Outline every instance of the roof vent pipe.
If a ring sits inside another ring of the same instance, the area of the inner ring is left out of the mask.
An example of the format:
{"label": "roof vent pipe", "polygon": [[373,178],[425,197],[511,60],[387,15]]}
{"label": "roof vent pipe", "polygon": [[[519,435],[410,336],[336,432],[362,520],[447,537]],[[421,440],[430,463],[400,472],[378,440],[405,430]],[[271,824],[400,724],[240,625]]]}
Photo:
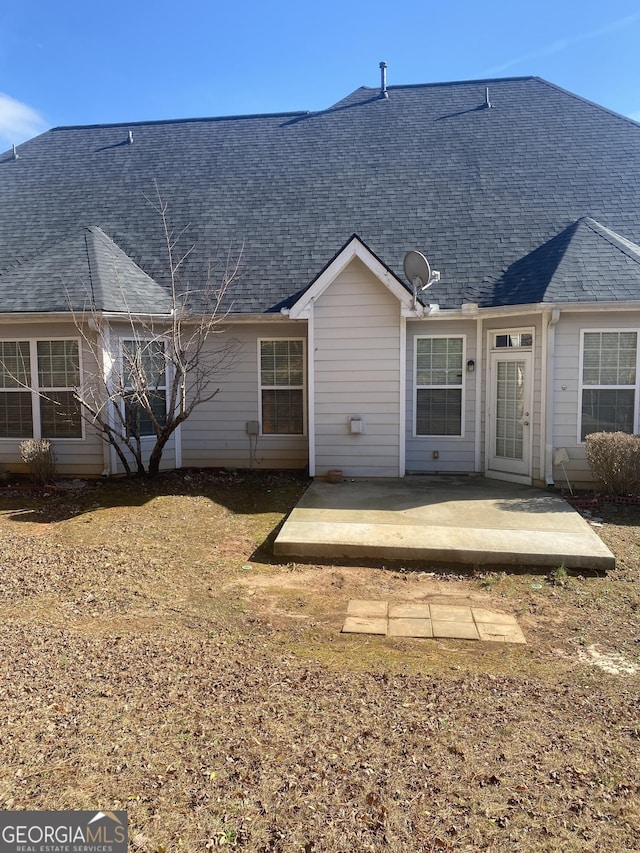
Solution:
{"label": "roof vent pipe", "polygon": [[491,108],[492,106],[489,95],[489,89],[488,85],[485,89],[485,107],[487,108]]}
{"label": "roof vent pipe", "polygon": [[381,61],[379,64],[381,75],[380,97],[385,98],[385,99],[389,97],[387,89],[386,73],[387,65],[386,61]]}
{"label": "roof vent pipe", "polygon": [[16,145],[14,143],[12,146],[12,158],[14,161],[18,159],[20,157],[19,156],[16,149]]}
{"label": "roof vent pipe", "polygon": [[128,132],[127,144],[133,144],[133,133],[130,129]]}

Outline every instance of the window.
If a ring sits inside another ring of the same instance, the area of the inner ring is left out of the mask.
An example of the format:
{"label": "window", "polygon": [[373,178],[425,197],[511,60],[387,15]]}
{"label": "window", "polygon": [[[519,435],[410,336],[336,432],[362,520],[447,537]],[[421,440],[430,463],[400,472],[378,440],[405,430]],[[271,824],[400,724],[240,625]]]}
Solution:
{"label": "window", "polygon": [[304,430],[304,341],[300,339],[276,339],[259,341],[261,414],[262,433],[278,435],[303,434]]}
{"label": "window", "polygon": [[415,433],[419,436],[462,436],[462,409],[464,342],[464,337],[416,337],[415,360],[416,382]]}
{"label": "window", "polygon": [[602,431],[609,432],[618,431],[633,433],[636,427],[637,348],[638,333],[634,331],[584,331],[582,341],[582,377],[581,440],[591,433]]}
{"label": "window", "polygon": [[533,334],[529,332],[524,332],[520,333],[495,333],[494,344],[495,349],[510,348],[532,348],[533,344]]}
{"label": "window", "polygon": [[166,362],[163,342],[155,340],[122,340],[122,349],[124,397],[124,415],[127,435],[136,438],[156,435],[155,421],[160,427],[164,426],[166,419]]}
{"label": "window", "polygon": [[82,438],[82,424],[79,404],[75,398],[74,390],[80,383],[79,345],[77,340],[54,340],[28,341],[0,341],[0,438]]}

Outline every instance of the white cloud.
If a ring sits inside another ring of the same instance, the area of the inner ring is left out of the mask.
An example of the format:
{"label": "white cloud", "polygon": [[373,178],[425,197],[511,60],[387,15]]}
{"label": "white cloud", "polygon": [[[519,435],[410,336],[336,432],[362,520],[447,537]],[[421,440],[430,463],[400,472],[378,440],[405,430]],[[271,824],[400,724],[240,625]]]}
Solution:
{"label": "white cloud", "polygon": [[27,105],[18,101],[7,95],[0,92],[0,150],[8,148],[13,144],[18,144],[46,130],[48,126],[44,119],[38,112]]}
{"label": "white cloud", "polygon": [[562,52],[576,44],[601,37],[626,27],[638,20],[640,13],[636,13],[611,22],[597,29],[570,37],[557,40],[535,51],[525,54],[489,69],[484,73],[488,75],[499,74],[512,67],[540,58]]}

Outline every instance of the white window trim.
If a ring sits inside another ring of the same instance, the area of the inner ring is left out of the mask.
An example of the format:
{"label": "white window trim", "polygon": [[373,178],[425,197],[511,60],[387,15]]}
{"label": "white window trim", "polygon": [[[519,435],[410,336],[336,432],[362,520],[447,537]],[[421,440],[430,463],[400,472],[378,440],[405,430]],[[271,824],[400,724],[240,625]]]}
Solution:
{"label": "white window trim", "polygon": [[[258,391],[258,419],[261,438],[294,438],[307,436],[307,402],[306,379],[307,371],[306,338],[285,336],[272,337],[258,337],[257,349]],[[303,371],[303,381],[301,386],[262,386],[261,351],[262,343],[271,341],[300,341],[302,345]],[[262,393],[264,389],[271,390],[302,390],[303,398],[303,431],[299,433],[264,433],[262,418]]]}
{"label": "white window trim", "polygon": [[[583,390],[634,390],[634,411],[633,434],[638,434],[639,428],[640,373],[640,328],[636,327],[606,327],[604,328],[586,328],[580,330],[579,372],[578,381],[577,419],[577,444],[583,446],[587,443],[582,437],[582,418]],[[636,380],[635,385],[584,385],[583,380],[584,354],[584,340],[585,334],[596,333],[626,333],[636,333]]]}
{"label": "white window trim", "polygon": [[[14,336],[0,338],[2,343],[28,342],[31,372],[29,388],[0,389],[0,391],[20,390],[31,393],[32,401],[32,412],[33,434],[31,438],[38,440],[42,438],[42,432],[40,412],[40,398],[49,392],[64,391],[74,391],[72,387],[40,389],[38,382],[37,342],[48,342],[69,341],[76,342],[78,347],[79,374],[81,383],[84,374],[82,341],[80,337],[65,335],[63,336],[41,336],[34,338],[27,336]],[[45,440],[65,443],[82,441],[86,439],[85,421],[81,414],[80,422],[82,435],[74,437],[62,437],[48,438]],[[15,436],[13,437],[0,437],[0,441],[5,442],[23,441],[28,439],[23,437]]]}
{"label": "white window trim", "polygon": [[[163,347],[167,347],[167,342],[164,338],[151,335],[145,336],[134,336],[121,334],[118,339],[118,362],[120,374],[122,381],[122,389],[126,393],[128,386],[124,386],[124,343],[129,341],[139,344],[146,344],[154,342],[162,342]],[[169,372],[169,366],[165,355],[164,387],[159,386],[156,390],[165,392],[165,415],[168,415],[170,377]],[[131,438],[135,440],[135,435],[127,436],[126,431],[126,421],[125,400],[122,396],[117,405],[119,406],[122,418],[122,435],[126,438]],[[142,443],[151,441],[155,442],[157,436],[154,432],[137,437]]]}
{"label": "white window trim", "polygon": [[[466,417],[466,367],[467,337],[466,333],[462,334],[453,333],[451,334],[423,335],[415,335],[413,346],[413,387],[412,391],[413,401],[413,438],[425,441],[434,440],[445,441],[443,440],[459,441],[465,439]],[[450,339],[457,338],[462,339],[462,379],[460,385],[417,385],[417,357],[418,341],[425,339]],[[426,435],[417,433],[417,402],[418,390],[437,390],[440,389],[461,389],[461,433],[453,435]]]}

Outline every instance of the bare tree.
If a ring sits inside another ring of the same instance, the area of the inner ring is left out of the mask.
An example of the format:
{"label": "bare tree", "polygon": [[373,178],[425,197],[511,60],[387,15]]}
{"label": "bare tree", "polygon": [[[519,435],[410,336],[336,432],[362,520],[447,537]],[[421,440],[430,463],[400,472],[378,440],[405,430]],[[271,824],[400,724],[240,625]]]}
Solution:
{"label": "bare tree", "polygon": [[[149,319],[127,310],[124,320],[127,330],[118,334],[116,350],[108,326],[97,312],[93,311],[89,326],[76,316],[76,326],[99,369],[94,375],[86,374],[74,395],[84,418],[99,428],[103,437],[115,450],[126,472],[131,473],[131,456],[139,474],[156,475],[167,443],[178,427],[187,420],[195,408],[209,401],[219,393],[218,381],[222,373],[231,366],[238,348],[238,342],[224,334],[223,324],[227,314],[221,305],[238,273],[240,254],[232,261],[229,257],[219,280],[214,282],[210,263],[204,281],[196,288],[179,286],[179,271],[193,250],[193,246],[179,254],[178,245],[186,230],[175,233],[168,222],[168,207],[155,184],[155,198],[146,198],[159,216],[167,260],[170,315],[166,318]],[[149,436],[153,442],[147,461],[145,457],[149,447]]]}
{"label": "bare tree", "polygon": [[[74,412],[57,397],[37,389],[39,396],[54,404],[59,420],[77,421],[79,417],[99,431],[103,440],[113,447],[126,474],[157,475],[165,446],[179,426],[186,421],[194,410],[214,398],[220,390],[217,384],[222,373],[232,365],[239,346],[236,340],[225,334],[223,301],[237,275],[241,251],[235,260],[228,258],[225,268],[214,283],[211,263],[201,284],[194,288],[180,286],[179,273],[194,246],[179,254],[178,245],[186,230],[175,233],[168,222],[168,206],[155,185],[155,198],[147,199],[159,216],[167,258],[169,311],[152,317],[127,309],[119,320],[115,335],[103,313],[90,304],[84,311],[71,311],[86,356],[81,376],[78,362],[75,371],[79,381],[73,391]],[[23,369],[13,370],[0,359],[0,370],[13,381],[13,386],[33,390]],[[126,306],[126,282],[118,282]]]}

